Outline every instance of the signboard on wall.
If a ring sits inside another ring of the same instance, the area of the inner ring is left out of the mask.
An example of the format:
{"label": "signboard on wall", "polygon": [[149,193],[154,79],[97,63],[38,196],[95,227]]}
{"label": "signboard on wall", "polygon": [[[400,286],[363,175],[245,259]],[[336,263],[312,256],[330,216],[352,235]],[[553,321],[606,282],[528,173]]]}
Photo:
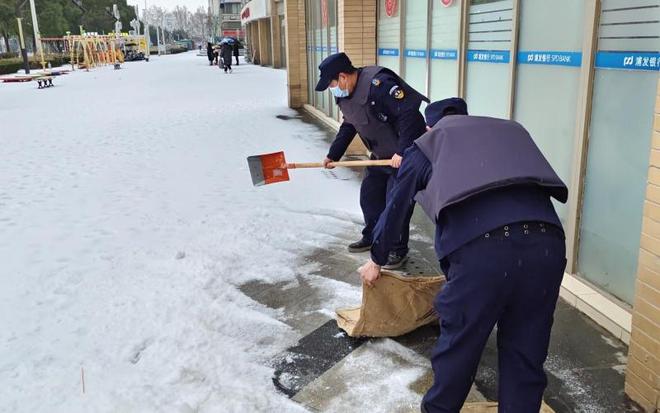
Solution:
{"label": "signboard on wall", "polygon": [[430,54],[432,59],[449,60],[457,60],[458,55],[458,51],[455,49],[432,49]]}
{"label": "signboard on wall", "polygon": [[392,56],[394,57],[399,56],[399,49],[391,48],[379,48],[378,51],[378,55],[381,56]]}
{"label": "signboard on wall", "polygon": [[507,50],[468,50],[467,55],[467,61],[470,62],[498,63],[510,63],[510,52]]}
{"label": "signboard on wall", "polygon": [[582,52],[554,51],[519,51],[517,57],[519,64],[555,65],[560,66],[580,67],[582,59]]}
{"label": "signboard on wall", "polygon": [[397,0],[384,0],[385,2],[385,11],[388,17],[392,17],[396,14],[397,8]]}
{"label": "signboard on wall", "polygon": [[624,70],[647,71],[660,71],[660,53],[654,52],[621,52],[599,51],[596,55],[595,66],[600,69],[613,69]]}
{"label": "signboard on wall", "polygon": [[251,0],[242,8],[240,16],[241,16],[241,24],[245,25],[251,21],[264,18],[270,18],[270,3],[265,0]]}
{"label": "signboard on wall", "polygon": [[230,37],[245,38],[245,34],[244,30],[223,30],[222,33],[222,35],[226,37]]}

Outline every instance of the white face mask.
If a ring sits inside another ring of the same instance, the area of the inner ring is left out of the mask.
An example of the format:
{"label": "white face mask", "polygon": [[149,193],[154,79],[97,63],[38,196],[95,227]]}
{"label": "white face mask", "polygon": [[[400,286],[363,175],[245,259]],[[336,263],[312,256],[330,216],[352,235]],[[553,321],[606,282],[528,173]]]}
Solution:
{"label": "white face mask", "polygon": [[330,87],[329,89],[332,94],[337,98],[344,98],[349,96],[349,92],[346,90],[342,89],[338,86],[334,87]]}

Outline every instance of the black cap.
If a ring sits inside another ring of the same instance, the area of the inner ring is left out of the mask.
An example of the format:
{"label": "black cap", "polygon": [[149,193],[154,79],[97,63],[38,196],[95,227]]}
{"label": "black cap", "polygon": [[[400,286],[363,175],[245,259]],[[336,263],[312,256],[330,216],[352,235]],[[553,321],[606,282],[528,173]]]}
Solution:
{"label": "black cap", "polygon": [[326,90],[332,81],[337,78],[339,73],[343,72],[347,73],[354,70],[352,63],[345,53],[341,52],[341,53],[332,54],[323,60],[319,66],[320,74],[320,78],[315,88],[315,90],[320,92]]}
{"label": "black cap", "polygon": [[429,127],[433,127],[440,119],[449,114],[464,115],[468,115],[467,104],[462,98],[454,97],[434,102],[428,105],[425,109],[425,113],[426,123]]}

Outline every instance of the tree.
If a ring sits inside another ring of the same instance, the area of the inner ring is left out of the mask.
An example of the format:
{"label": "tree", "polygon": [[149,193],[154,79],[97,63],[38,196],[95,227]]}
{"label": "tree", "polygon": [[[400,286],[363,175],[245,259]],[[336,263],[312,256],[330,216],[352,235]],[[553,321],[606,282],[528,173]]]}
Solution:
{"label": "tree", "polygon": [[[9,52],[9,37],[12,35],[18,34],[18,30],[16,18],[19,17],[24,17],[24,9],[29,0],[0,0],[0,35],[1,33],[7,49]],[[24,31],[25,33],[25,26]]]}
{"label": "tree", "polygon": [[191,28],[190,33],[192,38],[198,41],[202,41],[208,38],[209,32],[209,24],[208,26],[209,16],[208,11],[203,7],[199,7],[192,16],[191,21]]}
{"label": "tree", "polygon": [[50,0],[46,1],[42,1],[38,3],[38,17],[40,34],[45,37],[54,37],[62,36],[70,27],[71,23],[65,14],[65,9],[68,5],[68,1],[65,5],[63,0]]}
{"label": "tree", "polygon": [[120,19],[127,28],[129,22],[136,17],[133,6],[128,6],[126,0],[84,0],[83,5],[87,12],[82,14],[81,23],[87,31],[103,33],[114,31],[114,26],[115,20],[112,14],[112,6],[116,3],[120,13]]}
{"label": "tree", "polygon": [[182,6],[176,6],[172,13],[175,19],[175,29],[177,30],[189,32],[191,28],[192,13],[188,10],[186,6],[180,7]]}
{"label": "tree", "polygon": [[166,10],[161,7],[157,6],[150,6],[146,11],[146,16],[147,20],[150,25],[162,26],[165,14],[166,14]]}
{"label": "tree", "polygon": [[189,33],[187,31],[179,29],[176,29],[172,31],[171,36],[172,36],[174,40],[178,40],[189,39],[190,37]]}
{"label": "tree", "polygon": [[16,20],[14,12],[13,1],[7,0],[0,0],[0,35],[4,38],[5,47],[8,52],[10,51],[9,40],[9,36],[15,33],[16,29]]}

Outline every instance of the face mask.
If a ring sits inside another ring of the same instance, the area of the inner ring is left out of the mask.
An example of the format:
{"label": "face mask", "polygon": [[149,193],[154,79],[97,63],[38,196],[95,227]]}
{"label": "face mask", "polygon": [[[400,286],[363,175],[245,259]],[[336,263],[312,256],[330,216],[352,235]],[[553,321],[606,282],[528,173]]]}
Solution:
{"label": "face mask", "polygon": [[349,96],[349,92],[347,90],[341,89],[338,84],[336,87],[330,87],[329,89],[332,94],[337,98],[344,98]]}

